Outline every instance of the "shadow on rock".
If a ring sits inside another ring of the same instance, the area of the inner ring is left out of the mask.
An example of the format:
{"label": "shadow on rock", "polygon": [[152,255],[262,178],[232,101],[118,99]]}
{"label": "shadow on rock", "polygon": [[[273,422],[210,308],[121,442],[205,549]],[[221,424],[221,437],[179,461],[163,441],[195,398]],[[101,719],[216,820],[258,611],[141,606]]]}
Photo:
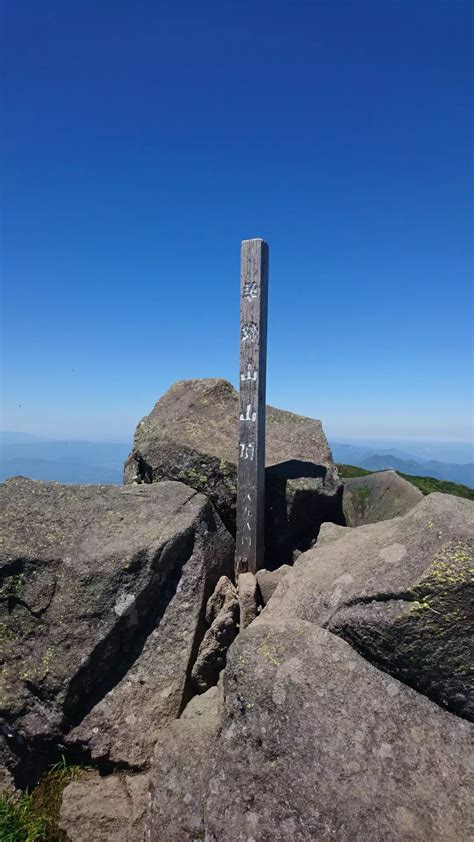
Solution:
{"label": "shadow on rock", "polygon": [[295,551],[302,552],[308,550],[317,538],[322,523],[328,521],[345,526],[345,521],[342,505],[342,487],[334,483],[332,488],[328,489],[326,466],[298,460],[290,460],[267,467],[265,481],[266,494],[265,529],[265,557],[266,568],[272,570],[283,564],[293,564]]}

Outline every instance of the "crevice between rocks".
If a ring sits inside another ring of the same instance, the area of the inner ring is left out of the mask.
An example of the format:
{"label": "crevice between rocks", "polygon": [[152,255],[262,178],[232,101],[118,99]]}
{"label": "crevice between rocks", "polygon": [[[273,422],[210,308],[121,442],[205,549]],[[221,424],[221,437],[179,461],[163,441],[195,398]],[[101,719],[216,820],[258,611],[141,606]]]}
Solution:
{"label": "crevice between rocks", "polygon": [[403,591],[392,591],[380,592],[370,595],[361,595],[337,604],[337,605],[329,616],[321,625],[322,628],[331,631],[330,626],[337,614],[345,609],[361,605],[371,605],[375,603],[386,603],[395,601],[414,602],[419,598],[411,591],[407,590]]}
{"label": "crevice between rocks", "polygon": [[[232,556],[232,562],[227,566],[224,564],[221,570],[220,569],[214,577],[206,579],[205,587],[197,624],[186,673],[186,679],[180,706],[178,717],[181,716],[186,707],[194,697],[206,691],[199,691],[192,676],[192,672],[199,654],[200,648],[211,625],[207,622],[206,615],[208,602],[214,591],[221,576],[226,576],[235,584],[235,575],[233,569],[233,551]],[[207,523],[208,521],[212,527],[212,531],[216,529],[214,510],[211,503],[209,501],[205,514]],[[206,690],[215,685],[211,684],[206,689]],[[214,683],[217,684],[219,674]],[[200,548],[205,552],[204,548]]]}

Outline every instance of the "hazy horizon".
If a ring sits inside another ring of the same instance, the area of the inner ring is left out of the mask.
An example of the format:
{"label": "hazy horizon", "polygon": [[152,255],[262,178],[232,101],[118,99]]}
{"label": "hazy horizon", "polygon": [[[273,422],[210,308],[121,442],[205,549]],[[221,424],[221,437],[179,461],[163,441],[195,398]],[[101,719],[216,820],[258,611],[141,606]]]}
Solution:
{"label": "hazy horizon", "polygon": [[[468,439],[464,441],[432,439],[428,437],[418,437],[356,436],[338,435],[324,429],[330,443],[337,443],[363,446],[384,452],[403,450],[405,455],[420,460],[424,459],[428,461],[433,460],[461,464],[472,463],[474,459],[474,442]],[[85,438],[68,435],[48,436],[26,431],[0,430],[0,446],[2,436],[24,436],[33,442],[62,442],[95,444],[126,445],[132,448],[134,428],[132,432],[117,438],[103,438],[97,437]]]}

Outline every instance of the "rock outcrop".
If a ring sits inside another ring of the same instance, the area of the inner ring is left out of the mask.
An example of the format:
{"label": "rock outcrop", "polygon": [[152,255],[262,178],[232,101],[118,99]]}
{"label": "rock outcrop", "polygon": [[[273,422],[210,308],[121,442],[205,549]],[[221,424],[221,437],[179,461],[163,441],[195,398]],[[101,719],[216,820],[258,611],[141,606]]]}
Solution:
{"label": "rock outcrop", "polygon": [[196,842],[311,842],[324,839],[348,842],[471,842],[468,740],[473,738],[474,696],[472,679],[474,503],[439,493],[423,497],[391,472],[365,478],[364,507],[357,502],[358,484],[345,485],[346,518],[354,528],[342,525],[340,485],[320,423],[276,410],[269,411],[269,464],[266,477],[268,569],[240,575],[233,583],[234,542],[213,503],[231,526],[235,503],[237,394],[223,381],[192,381],[174,386],[138,428],[125,486],[72,486],[15,478],[0,486],[0,638],[3,670],[0,687],[0,780],[5,786],[30,784],[60,754],[93,767],[65,788],[59,824],[72,842]]}
{"label": "rock outcrop", "polygon": [[[124,483],[150,483],[162,480],[178,480],[208,495],[228,528],[235,534],[236,481],[238,450],[238,394],[229,382],[218,379],[179,381],[171,387],[156,404],[152,411],[137,425],[133,450],[125,464]],[[293,549],[305,550],[309,548],[323,521],[328,520],[343,523],[342,502],[342,486],[320,421],[267,406],[266,422],[266,550],[271,563],[276,566],[291,559]]]}
{"label": "rock outcrop", "polygon": [[264,613],[233,642],[223,676],[223,705],[215,697],[211,715],[174,722],[158,749],[152,774],[150,831],[151,839],[179,842],[204,838],[216,842],[312,842],[331,838],[337,842],[426,842],[469,842],[469,748],[472,727],[372,665],[343,640],[307,621]]}
{"label": "rock outcrop", "polygon": [[298,558],[290,574],[284,577],[271,599],[265,613],[292,615],[316,623],[341,636],[373,663],[429,696],[439,704],[467,718],[474,719],[474,691],[471,650],[474,635],[473,584],[474,503],[460,498],[436,493],[423,498],[419,504],[404,516],[352,529],[337,530],[332,540],[326,540]]}
{"label": "rock outcrop", "polygon": [[385,520],[406,514],[424,498],[421,491],[394,471],[389,470],[374,473],[367,476],[344,479],[343,507],[346,524],[353,527]]}
{"label": "rock outcrop", "polygon": [[143,767],[152,753],[159,724],[177,717],[192,693],[191,670],[205,630],[205,605],[220,576],[232,572],[234,542],[207,499],[182,483],[165,482],[148,486],[72,486],[16,478],[0,485],[1,543],[0,627],[4,646],[0,712],[7,753],[6,763],[18,783],[30,782],[67,745],[98,762],[134,769]]}
{"label": "rock outcrop", "polygon": [[474,504],[437,493],[426,498],[403,517],[352,529],[331,528],[320,546],[300,556],[293,568],[285,573],[260,616],[239,635],[227,654],[227,664],[214,694],[211,717],[176,721],[156,752],[151,777],[150,837],[174,842],[203,838],[215,841],[304,842],[328,838],[340,842],[425,842],[468,842],[472,836],[470,805],[471,764],[469,746],[474,730],[470,723],[469,678],[464,665],[471,639],[468,606],[474,525]]}

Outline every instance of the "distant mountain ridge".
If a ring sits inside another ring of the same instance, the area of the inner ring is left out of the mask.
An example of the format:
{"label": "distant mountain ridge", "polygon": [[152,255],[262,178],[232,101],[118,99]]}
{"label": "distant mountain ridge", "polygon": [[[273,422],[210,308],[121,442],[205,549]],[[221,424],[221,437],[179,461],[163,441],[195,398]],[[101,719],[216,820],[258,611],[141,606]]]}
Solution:
{"label": "distant mountain ridge", "polygon": [[[123,465],[132,448],[131,442],[51,441],[33,435],[8,431],[0,433],[0,482],[14,475],[22,475],[30,478],[71,483],[105,483],[122,484]],[[441,480],[446,480],[474,488],[474,462],[463,464],[452,463],[435,460],[423,460],[414,458],[412,454],[399,447],[392,447],[389,452],[379,452],[373,447],[337,442],[330,442],[335,462],[352,465],[372,471],[393,469],[405,474],[430,477]]]}
{"label": "distant mountain ridge", "polygon": [[351,464],[372,471],[393,469],[406,474],[422,476],[430,476],[440,480],[447,480],[470,487],[474,487],[474,463],[460,464],[442,462],[437,460],[421,461],[413,459],[407,454],[408,458],[402,458],[392,453],[377,453],[370,449],[361,446],[331,442],[334,459],[337,463]]}

